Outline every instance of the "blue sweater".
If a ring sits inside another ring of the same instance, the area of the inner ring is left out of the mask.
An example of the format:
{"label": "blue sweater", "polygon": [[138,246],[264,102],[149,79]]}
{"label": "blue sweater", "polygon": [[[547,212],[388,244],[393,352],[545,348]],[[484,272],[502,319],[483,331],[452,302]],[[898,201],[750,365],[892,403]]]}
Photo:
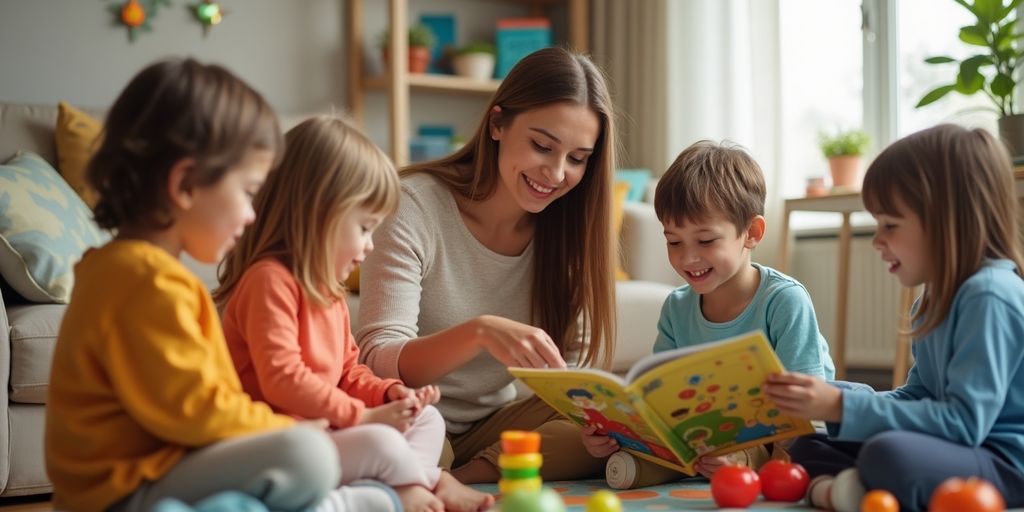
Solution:
{"label": "blue sweater", "polygon": [[818,376],[830,380],[834,378],[835,371],[826,342],[819,330],[811,299],[806,289],[796,280],[773,269],[754,263],[760,274],[759,286],[749,305],[735,319],[722,323],[709,322],[702,314],[700,296],[687,284],[673,291],[664,303],[658,325],[658,336],[654,346],[654,353],[721,340],[756,330],[762,330],[785,368],[789,371]]}
{"label": "blue sweater", "polygon": [[946,320],[913,344],[915,364],[910,371],[906,385],[889,392],[843,391],[843,421],[838,425],[829,425],[830,432],[840,440],[863,441],[878,433],[891,430],[906,430],[930,435],[973,448],[984,445],[1008,458],[1020,470],[1024,471],[1024,313],[1024,281],[1014,271],[1015,265],[1009,260],[993,260],[967,279],[956,293]]}

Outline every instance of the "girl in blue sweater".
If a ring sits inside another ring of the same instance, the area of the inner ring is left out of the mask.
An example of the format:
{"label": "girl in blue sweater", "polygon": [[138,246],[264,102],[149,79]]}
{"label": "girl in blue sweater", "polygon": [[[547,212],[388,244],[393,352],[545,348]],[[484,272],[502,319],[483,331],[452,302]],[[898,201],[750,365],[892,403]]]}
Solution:
{"label": "girl in blue sweater", "polygon": [[873,244],[903,286],[925,286],[912,312],[913,365],[905,385],[888,393],[842,390],[816,377],[789,373],[772,376],[766,383],[766,392],[785,414],[828,421],[828,433],[800,439],[789,450],[794,461],[803,464],[814,479],[808,494],[812,505],[826,509],[857,510],[865,489],[884,489],[894,494],[906,510],[925,510],[933,490],[946,478],[976,476],[995,484],[1010,507],[1024,505],[1024,285],[1013,174],[1009,156],[1002,144],[983,130],[941,125],[902,138],[882,152],[868,169],[863,186],[863,202],[879,223]]}

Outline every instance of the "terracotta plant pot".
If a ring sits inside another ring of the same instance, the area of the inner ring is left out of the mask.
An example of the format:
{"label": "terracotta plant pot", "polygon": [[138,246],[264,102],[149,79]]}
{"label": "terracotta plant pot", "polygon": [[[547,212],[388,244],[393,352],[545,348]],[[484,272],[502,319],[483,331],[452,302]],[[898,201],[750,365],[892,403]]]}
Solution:
{"label": "terracotta plant pot", "polygon": [[[419,46],[413,46],[408,48],[408,69],[410,73],[424,73],[427,71],[431,57],[431,53],[429,47]],[[383,59],[386,67],[390,62],[390,51],[386,46],[383,50]]]}
{"label": "terracotta plant pot", "polygon": [[842,188],[854,190],[859,190],[861,186],[860,163],[861,160],[859,155],[846,155],[842,156],[836,156],[828,158],[833,188]]}
{"label": "terracotta plant pot", "polygon": [[1009,116],[998,118],[998,127],[1000,137],[1013,157],[1024,155],[1024,114],[1015,114]]}

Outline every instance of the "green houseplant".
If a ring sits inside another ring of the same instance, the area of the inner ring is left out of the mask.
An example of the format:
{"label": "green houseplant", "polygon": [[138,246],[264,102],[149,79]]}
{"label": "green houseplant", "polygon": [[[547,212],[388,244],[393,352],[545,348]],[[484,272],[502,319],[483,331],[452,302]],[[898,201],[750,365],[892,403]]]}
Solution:
{"label": "green houseplant", "polygon": [[[417,24],[409,27],[408,32],[408,47],[409,71],[413,73],[423,73],[427,71],[431,56],[431,49],[436,43],[436,38],[432,31],[425,25],[421,24]],[[380,39],[385,63],[389,62],[389,53],[390,33],[386,29],[382,34]]]}
{"label": "green houseplant", "polygon": [[823,132],[819,134],[819,146],[824,156],[828,159],[833,187],[837,188],[858,189],[860,184],[861,155],[865,153],[870,143],[870,139],[864,131],[857,129],[841,130],[834,133],[827,133]]}
{"label": "green houseplant", "polygon": [[1020,107],[1015,100],[1015,93],[1020,77],[1019,69],[1024,58],[1024,45],[1020,42],[1024,36],[1017,28],[1017,8],[1024,0],[954,0],[974,16],[973,23],[960,28],[959,39],[966,44],[977,49],[977,53],[960,61],[948,56],[936,56],[925,59],[925,63],[938,65],[957,64],[958,71],[954,82],[931,90],[917,104],[918,108],[931,104],[953,91],[966,95],[981,93],[989,97],[998,113],[1000,135],[1014,154],[1024,153],[1024,117],[1020,113]]}
{"label": "green houseplant", "polygon": [[452,62],[455,74],[479,80],[487,80],[493,76],[495,65],[495,49],[493,45],[487,42],[477,42],[468,43],[457,49]]}

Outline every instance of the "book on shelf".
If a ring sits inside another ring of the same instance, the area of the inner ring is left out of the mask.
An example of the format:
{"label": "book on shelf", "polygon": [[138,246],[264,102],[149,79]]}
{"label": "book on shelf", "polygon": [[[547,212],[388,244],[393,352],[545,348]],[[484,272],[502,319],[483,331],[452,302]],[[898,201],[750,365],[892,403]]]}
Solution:
{"label": "book on shelf", "polygon": [[614,438],[621,448],[640,457],[693,476],[697,459],[704,455],[720,455],[749,447],[812,433],[814,429],[809,421],[785,416],[763,392],[762,385],[769,374],[785,371],[761,330],[733,338],[654,354],[639,360],[624,377],[596,369],[540,369],[510,368],[510,372],[533,390],[539,397],[569,419],[582,426],[595,425],[600,433]]}

